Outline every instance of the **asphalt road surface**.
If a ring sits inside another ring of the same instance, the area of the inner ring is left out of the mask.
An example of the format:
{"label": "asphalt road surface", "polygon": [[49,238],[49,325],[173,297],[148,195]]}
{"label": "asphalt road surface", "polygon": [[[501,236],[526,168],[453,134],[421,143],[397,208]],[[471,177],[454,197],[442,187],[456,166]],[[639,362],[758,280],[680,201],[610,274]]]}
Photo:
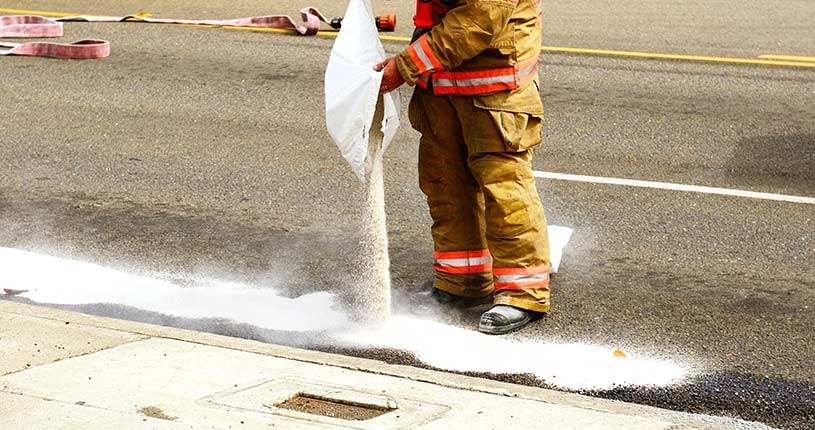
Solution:
{"label": "asphalt road surface", "polygon": [[[164,25],[68,23],[64,41],[98,37],[112,42],[112,55],[104,60],[76,61],[15,57],[0,58],[0,246],[36,250],[137,272],[201,274],[259,283],[271,278],[286,278],[291,296],[313,291],[347,289],[345,256],[358,243],[360,186],[324,131],[323,74],[333,39],[275,33]],[[699,374],[682,386],[617,390],[591,394],[688,411],[735,416],[789,429],[815,428],[815,204],[596,183],[541,179],[538,183],[550,223],[575,229],[554,284],[553,313],[512,337],[577,340],[658,352],[698,364]],[[533,163],[538,171],[685,184],[813,198],[815,194],[815,68],[770,66],[546,51],[542,57],[541,92],[547,112],[543,144]],[[710,2],[545,2],[545,46],[755,59],[761,55],[815,56],[815,3],[808,1],[760,2]],[[417,133],[403,125],[386,157],[386,195],[394,295],[407,297],[432,276],[430,222],[416,179]],[[146,11],[163,18],[222,18],[295,12],[307,2],[238,1],[195,2],[5,1],[5,9],[113,15]],[[400,37],[408,34],[412,2],[376,2],[377,12],[397,11]],[[340,351],[400,363],[419,365],[410,355],[392,351]],[[327,15],[342,15],[343,1],[312,2]],[[474,328],[478,312],[461,312],[451,323]],[[541,383],[524,375],[480,375],[534,385]],[[385,49],[396,54],[405,43],[389,40]],[[404,109],[411,90],[401,89]]]}

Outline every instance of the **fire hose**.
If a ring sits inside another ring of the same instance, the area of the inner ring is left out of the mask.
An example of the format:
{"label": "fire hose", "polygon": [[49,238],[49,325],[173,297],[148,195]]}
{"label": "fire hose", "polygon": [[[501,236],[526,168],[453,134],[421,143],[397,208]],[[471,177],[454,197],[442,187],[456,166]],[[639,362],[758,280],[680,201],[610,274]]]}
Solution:
{"label": "fire hose", "polygon": [[[0,42],[0,47],[12,48],[8,50],[0,50],[0,55],[19,55],[82,59],[107,57],[110,52],[109,42],[100,40],[87,39],[68,44],[47,42],[9,43]],[[58,37],[63,35],[62,23],[55,20],[38,16],[23,15],[19,16],[0,16],[0,38]]]}
{"label": "fire hose", "polygon": [[[220,26],[231,26],[288,29],[293,30],[302,35],[314,35],[319,31],[322,22],[335,29],[341,28],[342,18],[327,19],[315,8],[309,7],[301,10],[302,23],[297,22],[288,15],[259,16],[226,20],[190,20],[153,18],[146,14],[129,15],[120,17],[86,16],[76,16],[53,18],[31,15],[0,16],[0,38],[30,38],[59,37],[63,35],[63,22],[70,21],[99,22],[133,22]],[[103,58],[110,55],[110,42],[102,40],[87,39],[71,43],[39,42],[16,43],[0,42],[0,48],[11,48],[7,50],[0,50],[0,55],[17,55],[77,59]],[[395,15],[384,15],[376,18],[376,24],[380,31],[393,31],[395,24]]]}

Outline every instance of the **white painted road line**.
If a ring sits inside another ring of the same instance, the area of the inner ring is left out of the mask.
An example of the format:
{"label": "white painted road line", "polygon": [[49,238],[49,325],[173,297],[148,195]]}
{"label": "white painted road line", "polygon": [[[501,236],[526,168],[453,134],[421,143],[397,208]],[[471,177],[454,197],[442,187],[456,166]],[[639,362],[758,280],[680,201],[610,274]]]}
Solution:
{"label": "white painted road line", "polygon": [[533,171],[534,176],[539,178],[605,184],[630,186],[637,187],[690,192],[752,198],[756,199],[780,201],[786,202],[808,204],[815,204],[815,198],[809,197],[757,192],[731,189],[681,184],[614,178],[578,175],[539,171]]}

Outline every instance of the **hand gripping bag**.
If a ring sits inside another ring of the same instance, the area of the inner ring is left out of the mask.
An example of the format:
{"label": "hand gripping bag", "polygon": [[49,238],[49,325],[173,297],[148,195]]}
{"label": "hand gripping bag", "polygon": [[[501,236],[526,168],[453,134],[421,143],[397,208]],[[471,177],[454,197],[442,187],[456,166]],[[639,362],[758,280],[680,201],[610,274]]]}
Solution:
{"label": "hand gripping bag", "polygon": [[385,53],[378,36],[370,0],[350,0],[349,4],[343,19],[342,27],[334,44],[325,74],[326,123],[329,133],[354,172],[361,181],[367,181],[373,165],[383,154],[398,129],[400,102],[398,93],[394,91],[383,96],[378,95],[383,73],[372,70],[375,65],[385,59]]}

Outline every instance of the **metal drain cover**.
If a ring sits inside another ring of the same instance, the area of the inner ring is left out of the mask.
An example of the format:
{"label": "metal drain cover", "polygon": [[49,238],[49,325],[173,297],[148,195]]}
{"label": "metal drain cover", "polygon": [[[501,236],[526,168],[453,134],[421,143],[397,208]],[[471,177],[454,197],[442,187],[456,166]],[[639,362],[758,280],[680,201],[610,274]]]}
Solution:
{"label": "metal drain cover", "polygon": [[365,391],[353,387],[322,385],[290,377],[284,377],[259,383],[250,387],[239,387],[231,391],[202,399],[199,403],[276,415],[288,419],[326,424],[340,428],[367,430],[396,430],[413,427],[417,424],[431,421],[443,415],[450,410],[448,406],[421,401],[399,395],[395,396],[382,392],[378,393]]}
{"label": "metal drain cover", "polygon": [[325,397],[317,394],[300,393],[280,403],[274,405],[274,407],[296,411],[346,420],[354,420],[358,421],[371,419],[392,411],[398,410],[398,406],[394,402],[392,407],[386,406],[368,404],[340,399],[336,399]]}

